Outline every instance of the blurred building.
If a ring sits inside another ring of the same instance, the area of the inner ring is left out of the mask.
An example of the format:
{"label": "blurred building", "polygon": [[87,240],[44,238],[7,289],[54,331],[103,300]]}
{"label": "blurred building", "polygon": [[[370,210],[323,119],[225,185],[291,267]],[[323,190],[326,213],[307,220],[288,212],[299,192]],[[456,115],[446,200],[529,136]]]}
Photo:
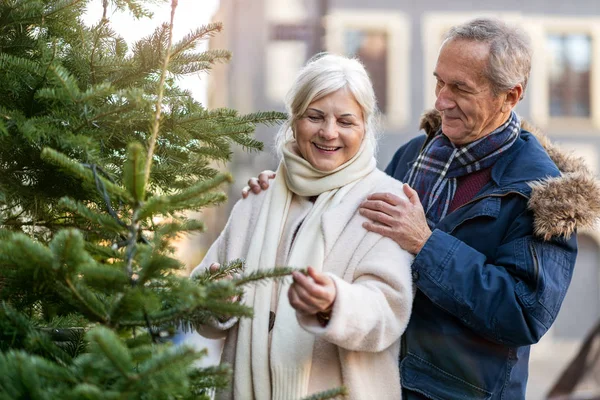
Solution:
{"label": "blurred building", "polygon": [[[433,107],[435,82],[432,73],[443,34],[449,27],[478,16],[494,16],[520,25],[530,34],[535,51],[531,76],[525,97],[516,110],[553,139],[586,159],[591,169],[598,172],[600,143],[600,3],[595,0],[506,0],[502,1],[482,0],[399,0],[222,0],[215,19],[224,23],[225,31],[211,41],[210,47],[231,49],[233,58],[229,65],[217,68],[212,74],[208,98],[208,108],[231,107],[243,113],[261,110],[283,110],[283,99],[297,71],[310,57],[321,50],[357,56],[362,60],[371,75],[384,117],[378,162],[383,169],[399,145],[420,134],[418,128],[421,112]],[[580,251],[574,278],[557,321],[551,330],[533,349],[528,399],[541,399],[577,349],[582,339],[600,318],[600,234],[580,231]],[[259,153],[236,152],[231,170],[237,181],[231,188],[232,202],[237,200],[246,180],[266,168],[276,169],[277,162],[271,149],[276,128],[261,127],[257,132],[257,138],[265,142],[266,151]],[[210,226],[219,232],[222,226]]]}

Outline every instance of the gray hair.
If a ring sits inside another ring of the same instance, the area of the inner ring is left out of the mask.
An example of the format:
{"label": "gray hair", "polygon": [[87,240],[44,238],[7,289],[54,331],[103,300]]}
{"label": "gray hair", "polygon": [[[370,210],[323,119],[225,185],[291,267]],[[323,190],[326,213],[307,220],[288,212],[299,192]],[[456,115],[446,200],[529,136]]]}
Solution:
{"label": "gray hair", "polygon": [[532,49],[529,37],[524,31],[515,26],[511,26],[497,19],[491,18],[478,18],[452,28],[447,32],[444,43],[454,39],[458,39],[488,43],[490,47],[487,69],[484,73],[491,83],[495,95],[521,84],[524,95],[531,68]]}
{"label": "gray hair", "polygon": [[287,94],[285,103],[288,119],[280,128],[275,141],[277,154],[281,159],[284,144],[292,135],[293,126],[303,115],[310,104],[345,87],[352,94],[362,109],[365,128],[365,140],[370,140],[376,150],[376,136],[379,117],[374,90],[370,79],[363,65],[359,60],[338,55],[321,53],[312,58],[302,69]]}

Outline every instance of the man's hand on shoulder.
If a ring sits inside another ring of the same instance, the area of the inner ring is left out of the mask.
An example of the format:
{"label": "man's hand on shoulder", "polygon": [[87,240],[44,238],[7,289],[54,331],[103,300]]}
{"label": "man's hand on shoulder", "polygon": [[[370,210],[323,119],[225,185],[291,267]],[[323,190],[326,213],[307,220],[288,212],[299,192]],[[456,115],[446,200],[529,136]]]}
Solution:
{"label": "man's hand on shoulder", "polygon": [[413,254],[417,254],[425,244],[432,233],[427,223],[424,211],[417,193],[407,184],[403,184],[403,190],[407,199],[388,193],[377,193],[370,195],[360,206],[359,213],[372,221],[363,223],[363,227],[368,230],[392,239],[402,248]]}
{"label": "man's hand on shoulder", "polygon": [[265,170],[259,174],[258,178],[253,177],[248,180],[248,186],[245,186],[242,190],[242,196],[244,199],[248,197],[249,193],[259,194],[263,190],[267,190],[269,187],[269,180],[276,177],[276,173],[270,170]]}

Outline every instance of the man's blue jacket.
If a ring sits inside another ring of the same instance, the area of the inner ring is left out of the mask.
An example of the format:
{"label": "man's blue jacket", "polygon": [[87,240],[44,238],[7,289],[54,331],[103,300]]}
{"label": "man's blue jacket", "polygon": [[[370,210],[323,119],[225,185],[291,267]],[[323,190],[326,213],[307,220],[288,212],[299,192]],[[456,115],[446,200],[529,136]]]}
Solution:
{"label": "man's blue jacket", "polygon": [[[417,290],[411,319],[404,336],[400,361],[402,387],[407,391],[403,400],[410,400],[414,392],[437,400],[525,399],[530,345],[536,343],[550,327],[556,317],[572,277],[577,251],[575,228],[594,218],[583,200],[598,192],[593,179],[581,161],[563,154],[546,139],[523,130],[516,142],[492,167],[491,180],[471,201],[449,214],[438,223],[431,236],[413,261],[413,277]],[[402,181],[430,136],[424,135],[410,141],[398,150],[386,170],[388,174]],[[429,135],[437,130],[435,124],[428,126]],[[549,153],[558,160],[551,159]]]}

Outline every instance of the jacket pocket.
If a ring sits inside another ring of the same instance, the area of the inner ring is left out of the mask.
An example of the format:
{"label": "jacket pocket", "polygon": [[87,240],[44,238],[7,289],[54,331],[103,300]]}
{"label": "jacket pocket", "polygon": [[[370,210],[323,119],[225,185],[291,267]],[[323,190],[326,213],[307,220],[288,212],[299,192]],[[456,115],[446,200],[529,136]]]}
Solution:
{"label": "jacket pocket", "polygon": [[401,363],[401,382],[403,387],[407,389],[422,393],[431,398],[437,400],[486,400],[491,399],[492,393],[467,382],[462,379],[455,376],[412,354],[409,353]]}
{"label": "jacket pocket", "polygon": [[551,242],[545,242],[528,238],[528,251],[523,254],[524,258],[517,260],[531,270],[531,278],[526,282],[521,280],[516,287],[516,293],[532,315],[548,329],[556,317],[566,293],[572,274],[574,262],[574,255],[566,252]]}
{"label": "jacket pocket", "polygon": [[501,202],[501,198],[497,196],[488,196],[478,200],[474,200],[460,207],[449,215],[453,217],[448,217],[441,221],[439,228],[451,234],[455,230],[464,223],[471,220],[482,217],[486,217],[496,219],[500,214]]}

